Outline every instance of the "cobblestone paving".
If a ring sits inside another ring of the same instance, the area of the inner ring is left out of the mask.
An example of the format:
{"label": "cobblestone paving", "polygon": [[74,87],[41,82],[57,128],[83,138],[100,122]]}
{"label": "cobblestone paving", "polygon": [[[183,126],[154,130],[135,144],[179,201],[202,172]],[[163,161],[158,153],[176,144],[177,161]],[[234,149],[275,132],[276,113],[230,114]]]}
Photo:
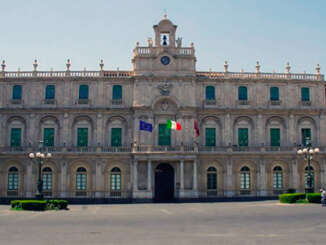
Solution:
{"label": "cobblestone paving", "polygon": [[177,245],[190,244],[319,244],[325,244],[326,232],[326,209],[319,205],[307,204],[286,205],[272,201],[260,202],[205,203],[181,204],[142,204],[120,205],[71,205],[69,211],[28,212],[24,211],[10,211],[8,206],[0,206],[0,245],[28,244],[39,245],[63,244],[61,245],[80,244],[94,245],[101,244],[111,245],[120,244],[131,244],[135,245],[160,244]]}

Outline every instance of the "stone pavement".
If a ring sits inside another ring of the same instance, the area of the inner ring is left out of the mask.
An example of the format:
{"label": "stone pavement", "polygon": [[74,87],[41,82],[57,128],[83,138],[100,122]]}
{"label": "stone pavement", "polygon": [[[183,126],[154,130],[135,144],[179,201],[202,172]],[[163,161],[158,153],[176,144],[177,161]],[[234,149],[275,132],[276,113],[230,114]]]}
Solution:
{"label": "stone pavement", "polygon": [[72,244],[87,245],[107,244],[105,245],[126,244],[140,245],[155,244],[181,245],[186,244],[304,244],[325,244],[326,230],[326,208],[312,204],[300,204],[290,205],[280,204],[275,201],[266,201],[262,202],[242,202],[174,204],[136,204],[114,205],[71,205],[69,211],[28,212],[24,211],[10,211],[8,206],[0,206],[0,245],[6,245],[31,244],[36,245],[51,244],[74,245]]}

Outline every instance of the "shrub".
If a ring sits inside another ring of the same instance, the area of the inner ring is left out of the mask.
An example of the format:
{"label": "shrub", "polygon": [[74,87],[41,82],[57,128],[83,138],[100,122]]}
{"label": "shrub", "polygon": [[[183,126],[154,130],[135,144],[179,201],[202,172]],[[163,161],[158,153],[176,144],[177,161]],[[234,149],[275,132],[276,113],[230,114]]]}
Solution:
{"label": "shrub", "polygon": [[307,192],[306,197],[310,204],[311,203],[321,203],[321,193],[308,193]]}
{"label": "shrub", "polygon": [[287,193],[296,193],[296,189],[292,188],[288,188],[290,189],[287,189]]}
{"label": "shrub", "polygon": [[290,194],[281,194],[279,195],[279,199],[281,203],[294,203],[298,200],[303,199],[305,199],[305,194],[303,193],[292,193]]}
{"label": "shrub", "polygon": [[48,200],[48,206],[51,207],[49,206],[54,207],[51,209],[57,209],[61,210],[63,209],[67,209],[68,203],[68,201],[64,200]]}
{"label": "shrub", "polygon": [[54,210],[58,210],[67,209],[68,203],[66,200],[14,200],[10,202],[11,206],[12,209],[19,210],[31,210],[35,211]]}

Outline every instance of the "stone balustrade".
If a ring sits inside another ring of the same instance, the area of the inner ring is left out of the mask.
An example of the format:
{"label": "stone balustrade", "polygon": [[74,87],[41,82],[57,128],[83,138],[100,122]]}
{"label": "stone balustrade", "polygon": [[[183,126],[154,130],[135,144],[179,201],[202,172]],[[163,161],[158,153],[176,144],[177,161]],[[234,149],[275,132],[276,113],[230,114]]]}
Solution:
{"label": "stone balustrade", "polygon": [[320,81],[324,81],[324,75],[317,74],[295,73],[260,73],[238,72],[197,72],[197,77],[202,77],[212,79],[256,79],[277,80],[305,80]]}
{"label": "stone balustrade", "polygon": [[[106,153],[110,154],[119,153],[117,154],[126,153],[128,154],[133,153],[185,153],[183,152],[191,153],[189,152],[198,153],[238,153],[262,153],[266,152],[270,154],[271,153],[279,154],[280,152],[289,153],[296,153],[297,148],[294,146],[282,146],[278,147],[266,146],[205,146],[187,145],[169,146],[147,145],[139,145],[135,146],[122,146],[118,147],[108,146],[97,146],[81,147],[71,146],[49,147],[41,150],[56,153]],[[34,147],[22,146],[24,147],[0,147],[0,154],[21,153],[28,153],[33,151],[37,151],[38,149]],[[326,153],[326,146],[320,146],[320,153]]]}

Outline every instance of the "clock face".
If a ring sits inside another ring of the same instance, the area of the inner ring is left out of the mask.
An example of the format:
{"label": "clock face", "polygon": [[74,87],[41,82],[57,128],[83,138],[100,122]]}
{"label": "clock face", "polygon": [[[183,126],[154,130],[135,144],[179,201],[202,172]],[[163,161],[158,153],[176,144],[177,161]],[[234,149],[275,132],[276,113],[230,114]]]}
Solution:
{"label": "clock face", "polygon": [[164,65],[168,65],[170,62],[170,58],[168,56],[165,56],[161,57],[161,63]]}

